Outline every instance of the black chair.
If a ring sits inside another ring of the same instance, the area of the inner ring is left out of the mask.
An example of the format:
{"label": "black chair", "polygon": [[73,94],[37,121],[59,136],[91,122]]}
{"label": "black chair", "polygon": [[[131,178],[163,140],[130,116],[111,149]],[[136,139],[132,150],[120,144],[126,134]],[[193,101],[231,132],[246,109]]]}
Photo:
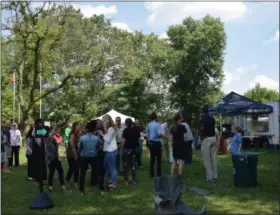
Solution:
{"label": "black chair", "polygon": [[155,203],[155,210],[156,214],[169,214],[169,215],[173,214],[196,215],[206,214],[206,209],[207,199],[206,197],[209,192],[195,187],[191,187],[186,190],[189,191],[193,191],[203,196],[203,205],[201,209],[195,210],[190,208],[186,203],[181,200],[181,196],[186,192],[183,188],[181,176],[164,176],[160,177],[155,177],[153,180],[153,196]]}

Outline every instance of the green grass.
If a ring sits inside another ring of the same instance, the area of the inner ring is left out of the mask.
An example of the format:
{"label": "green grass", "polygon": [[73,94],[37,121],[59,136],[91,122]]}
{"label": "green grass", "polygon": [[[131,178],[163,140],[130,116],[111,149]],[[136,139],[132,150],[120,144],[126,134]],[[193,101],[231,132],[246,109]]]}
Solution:
{"label": "green grass", "polygon": [[[118,213],[129,214],[133,213],[140,214],[152,214],[154,211],[154,205],[152,197],[152,182],[149,176],[148,161],[144,153],[144,169],[137,172],[139,181],[137,186],[130,185],[126,188],[123,184],[123,178],[119,176],[119,186],[117,190],[105,196],[100,196],[97,189],[92,192],[89,187],[86,187],[86,195],[82,197],[77,189],[71,192],[61,193],[56,174],[55,179],[54,192],[50,195],[55,204],[54,208],[47,211],[29,211],[28,205],[38,191],[34,182],[30,182],[26,181],[26,161],[23,150],[21,150],[21,166],[18,168],[11,168],[11,173],[6,173],[2,181],[2,214],[87,214],[99,213],[100,214],[109,214]],[[184,187],[195,186],[212,192],[208,197],[208,204],[207,208],[209,214],[277,214],[279,210],[278,200],[280,191],[279,186],[279,150],[267,150],[261,149],[259,153],[258,178],[259,186],[255,188],[237,188],[233,187],[232,167],[231,158],[229,155],[218,156],[219,179],[215,185],[211,183],[206,183],[203,178],[204,174],[200,151],[195,151],[194,155],[193,164],[184,168]],[[194,194],[190,193],[183,198],[194,208],[200,207],[200,198]],[[163,173],[169,174],[169,165],[166,161],[163,165]],[[67,166],[64,156],[62,159],[65,173],[67,170]]]}

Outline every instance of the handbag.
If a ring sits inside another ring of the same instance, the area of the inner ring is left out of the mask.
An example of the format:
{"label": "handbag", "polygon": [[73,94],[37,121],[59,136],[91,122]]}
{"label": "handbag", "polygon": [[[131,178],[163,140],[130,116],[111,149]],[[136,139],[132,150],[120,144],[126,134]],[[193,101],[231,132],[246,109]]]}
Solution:
{"label": "handbag", "polygon": [[62,137],[55,134],[54,137],[55,140],[57,144],[61,144],[63,142],[63,138]]}

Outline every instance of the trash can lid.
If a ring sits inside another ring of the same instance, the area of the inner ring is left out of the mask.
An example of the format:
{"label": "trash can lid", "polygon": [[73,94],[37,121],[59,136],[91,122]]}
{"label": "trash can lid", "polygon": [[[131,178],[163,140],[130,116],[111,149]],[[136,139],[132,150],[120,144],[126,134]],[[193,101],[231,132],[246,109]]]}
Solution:
{"label": "trash can lid", "polygon": [[253,152],[242,151],[240,152],[233,153],[233,155],[240,156],[248,156],[246,157],[251,156],[256,156],[259,154],[255,152]]}

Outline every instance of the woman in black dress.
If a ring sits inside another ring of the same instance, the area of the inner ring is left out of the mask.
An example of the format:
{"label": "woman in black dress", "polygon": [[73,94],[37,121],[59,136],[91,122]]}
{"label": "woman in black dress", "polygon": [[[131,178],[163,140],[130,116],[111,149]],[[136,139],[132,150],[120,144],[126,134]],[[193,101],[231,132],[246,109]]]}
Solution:
{"label": "woman in black dress", "polygon": [[185,156],[186,158],[186,147],[185,142],[187,138],[187,131],[184,125],[181,125],[182,119],[181,115],[180,114],[176,114],[174,118],[174,126],[172,126],[171,131],[171,135],[173,140],[173,144],[172,148],[173,152],[173,162],[171,166],[171,176],[173,175],[176,168],[176,164],[178,164],[178,175],[182,176],[182,172]]}

